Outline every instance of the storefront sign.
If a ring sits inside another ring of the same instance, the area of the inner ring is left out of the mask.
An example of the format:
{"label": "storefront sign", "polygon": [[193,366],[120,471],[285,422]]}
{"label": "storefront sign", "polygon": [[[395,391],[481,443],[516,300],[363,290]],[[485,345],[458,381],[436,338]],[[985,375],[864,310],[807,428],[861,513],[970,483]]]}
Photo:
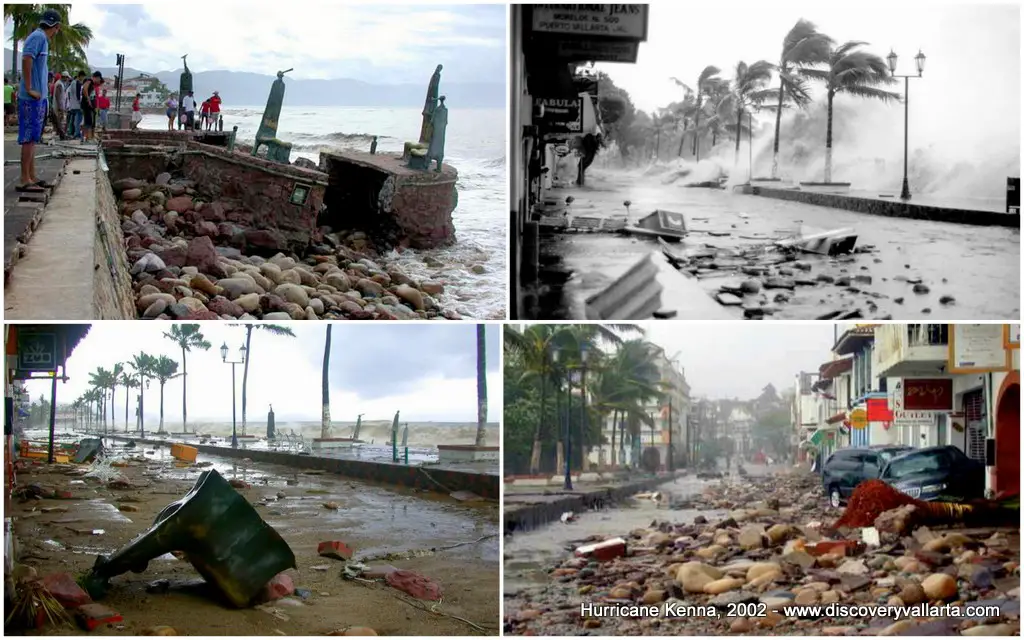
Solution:
{"label": "storefront sign", "polygon": [[586,36],[595,36],[642,41],[647,39],[648,5],[642,4],[588,4],[572,5],[539,4],[531,6],[533,14],[532,23],[532,30],[537,33],[568,34]]}
{"label": "storefront sign", "polygon": [[887,397],[867,398],[865,402],[868,422],[882,422],[892,420],[892,414],[889,407]]}
{"label": "storefront sign", "polygon": [[929,426],[935,423],[936,411],[893,411],[893,424],[900,427],[907,426],[916,426],[918,425]]}
{"label": "storefront sign", "polygon": [[855,429],[863,429],[867,427],[868,421],[867,411],[863,409],[859,408],[854,410],[850,413],[849,420],[851,427]]}
{"label": "storefront sign", "polygon": [[949,350],[947,371],[952,374],[981,373],[1005,371],[1010,369],[1010,353],[1004,345],[1004,325],[994,324],[951,324],[949,332]]}
{"label": "storefront sign", "polygon": [[586,61],[624,63],[634,63],[638,60],[639,42],[635,42],[616,40],[588,40],[580,38],[565,38],[559,40],[556,46],[556,56],[560,59],[571,61]]}
{"label": "storefront sign", "polygon": [[953,379],[903,379],[903,409],[910,411],[948,411],[953,409]]}
{"label": "storefront sign", "polygon": [[560,138],[564,139],[570,135],[582,133],[583,107],[583,98],[535,98],[535,104],[543,115],[535,121],[545,139]]}
{"label": "storefront sign", "polygon": [[57,347],[56,334],[51,332],[31,332],[22,330],[17,333],[18,348],[17,361],[19,371],[30,372],[52,372],[57,370]]}

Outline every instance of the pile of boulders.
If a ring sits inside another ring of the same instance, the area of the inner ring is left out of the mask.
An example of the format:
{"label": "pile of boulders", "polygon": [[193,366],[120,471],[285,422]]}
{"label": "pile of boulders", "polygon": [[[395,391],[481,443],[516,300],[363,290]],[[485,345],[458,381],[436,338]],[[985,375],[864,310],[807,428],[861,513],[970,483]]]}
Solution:
{"label": "pile of boulders", "polygon": [[[1012,635],[1019,632],[1020,578],[1018,533],[1010,528],[938,532],[922,528],[905,537],[883,534],[877,544],[863,542],[864,529],[830,529],[839,512],[828,509],[823,496],[812,480],[796,478],[759,478],[757,484],[721,483],[688,503],[672,506],[726,515],[710,521],[702,515],[686,517],[690,522],[657,522],[622,537],[627,542],[620,556],[603,562],[576,553],[549,572],[553,582],[538,591],[525,590],[507,597],[507,634],[560,635],[590,629],[602,635],[716,635],[724,633],[766,635]],[[786,617],[781,608],[790,605],[828,605],[832,602],[853,605],[992,604],[1001,607],[1002,616],[969,620],[926,616],[898,620],[883,614],[858,618]],[[581,618],[580,602],[654,606],[707,606],[719,612],[720,616],[682,619],[662,616]],[[755,615],[727,617],[739,605],[755,605]],[[605,539],[597,535],[580,543],[591,543]]]}
{"label": "pile of boulders", "polygon": [[233,215],[233,203],[203,201],[190,181],[173,178],[165,172],[152,183],[128,178],[112,183],[119,205],[137,310],[140,318],[186,320],[247,319],[287,320],[346,319],[460,319],[457,313],[442,308],[439,298],[444,294],[443,282],[414,280],[375,254],[364,233],[327,234],[324,244],[306,247],[303,257],[290,251],[288,239],[277,229],[247,229],[232,221],[250,218],[246,215]]}

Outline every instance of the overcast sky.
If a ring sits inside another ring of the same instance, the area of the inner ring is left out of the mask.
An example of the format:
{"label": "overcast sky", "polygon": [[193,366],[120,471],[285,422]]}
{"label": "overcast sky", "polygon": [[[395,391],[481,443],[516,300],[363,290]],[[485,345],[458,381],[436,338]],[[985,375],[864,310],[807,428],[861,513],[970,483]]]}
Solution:
{"label": "overcast sky", "polygon": [[[424,83],[436,64],[444,64],[446,82],[503,81],[506,74],[506,8],[501,5],[449,5],[412,2],[399,5],[324,1],[260,6],[245,2],[219,0],[201,3],[155,2],[144,4],[99,4],[80,2],[72,4],[71,21],[91,26],[95,38],[87,50],[91,65],[113,67],[116,53],[125,53],[129,67],[152,73],[181,68],[181,56],[187,53],[189,66],[194,71],[228,70],[271,74],[294,66],[289,76],[298,79],[350,78],[385,84],[411,82]],[[5,47],[10,47],[10,23],[5,24]]]}
{"label": "overcast sky", "polygon": [[[674,75],[693,88],[702,69],[711,64],[723,70],[722,77],[731,78],[738,60],[749,64],[761,59],[777,64],[784,35],[802,17],[839,42],[855,40],[871,43],[866,49],[884,58],[892,48],[900,57],[896,74],[916,73],[912,58],[920,49],[928,56],[923,80],[911,81],[911,121],[917,125],[923,117],[951,126],[954,120],[969,128],[987,124],[1019,127],[1020,91],[1020,12],[1018,3],[997,5],[893,0],[882,3],[734,3],[663,2],[650,6],[648,41],[640,45],[638,64],[598,64],[596,68],[606,71],[617,85],[627,90],[638,107],[649,112],[681,98],[683,92],[669,80]],[[986,118],[963,117],[966,105],[985,110]],[[902,108],[895,114],[902,121]]]}
{"label": "overcast sky", "polygon": [[810,322],[798,324],[767,322],[718,322],[714,323],[652,323],[648,325],[647,340],[664,347],[670,359],[677,354],[693,396],[746,399],[755,398],[767,384],[772,383],[780,393],[793,387],[796,375],[801,371],[817,371],[820,365],[832,359],[831,349],[834,344],[835,324],[823,322]]}
{"label": "overcast sky", "polygon": [[[476,344],[474,323],[429,323],[407,324],[346,322],[333,324],[330,375],[332,420],[351,423],[362,412],[365,420],[391,420],[397,409],[407,421],[476,422]],[[296,338],[280,337],[259,330],[253,331],[248,386],[248,415],[263,418],[272,403],[278,420],[321,420],[321,374],[326,324],[291,323]],[[161,335],[170,329],[171,323],[145,322],[96,323],[68,360],[68,383],[58,383],[58,403],[71,402],[89,388],[89,373],[101,366],[108,369],[142,351],[154,356],[165,355],[180,362],[181,350]],[[201,329],[213,348],[188,354],[188,420],[231,421],[231,366],[222,362],[219,347],[226,341],[234,355],[243,343],[246,330],[223,323],[204,323]],[[487,326],[488,422],[500,420],[501,377],[499,363],[499,330],[496,324]],[[170,380],[165,389],[165,418],[173,424],[181,420],[181,380]],[[153,383],[145,397],[147,422],[159,416],[159,384]],[[50,383],[40,381],[27,383],[33,399],[44,393],[49,399]],[[124,389],[119,389],[115,400],[123,413]],[[242,366],[236,367],[240,403]]]}

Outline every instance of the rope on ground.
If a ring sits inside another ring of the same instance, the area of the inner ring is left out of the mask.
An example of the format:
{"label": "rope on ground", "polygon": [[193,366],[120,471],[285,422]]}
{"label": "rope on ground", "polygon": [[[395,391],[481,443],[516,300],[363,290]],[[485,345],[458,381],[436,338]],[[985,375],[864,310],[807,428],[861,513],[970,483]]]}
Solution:
{"label": "rope on ground", "polygon": [[491,629],[496,629],[496,626],[491,626],[481,625],[462,617],[439,610],[439,608],[443,603],[443,598],[433,603],[428,607],[416,601],[399,594],[393,589],[389,587],[381,588],[377,587],[378,581],[370,580],[359,578],[354,578],[369,588],[384,591],[393,597],[409,605],[428,613],[456,620],[465,624],[478,631],[485,633]]}
{"label": "rope on ground", "polygon": [[464,546],[476,544],[484,540],[492,538],[497,538],[499,534],[489,534],[480,537],[474,540],[462,542],[444,546],[427,549],[411,550],[403,552],[388,552],[360,558],[358,562],[353,564],[353,568],[357,568],[361,566],[365,566],[365,563],[376,561],[388,561],[408,559],[433,555],[440,551],[444,551]]}
{"label": "rope on ground", "polygon": [[447,487],[432,477],[426,470],[421,467],[417,468],[430,480],[449,494],[453,492]]}

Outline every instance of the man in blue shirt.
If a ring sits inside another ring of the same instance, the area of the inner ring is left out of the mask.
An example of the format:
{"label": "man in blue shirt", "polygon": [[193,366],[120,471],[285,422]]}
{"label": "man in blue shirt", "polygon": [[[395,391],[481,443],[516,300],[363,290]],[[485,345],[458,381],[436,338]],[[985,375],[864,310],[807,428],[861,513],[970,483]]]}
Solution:
{"label": "man in blue shirt", "polygon": [[48,77],[48,57],[49,41],[60,28],[60,15],[54,9],[48,9],[42,14],[38,28],[30,34],[23,44],[22,75],[19,90],[19,128],[18,141],[21,146],[21,184],[15,187],[18,192],[40,192],[53,186],[36,179],[34,160],[34,146],[40,142],[47,115]]}

